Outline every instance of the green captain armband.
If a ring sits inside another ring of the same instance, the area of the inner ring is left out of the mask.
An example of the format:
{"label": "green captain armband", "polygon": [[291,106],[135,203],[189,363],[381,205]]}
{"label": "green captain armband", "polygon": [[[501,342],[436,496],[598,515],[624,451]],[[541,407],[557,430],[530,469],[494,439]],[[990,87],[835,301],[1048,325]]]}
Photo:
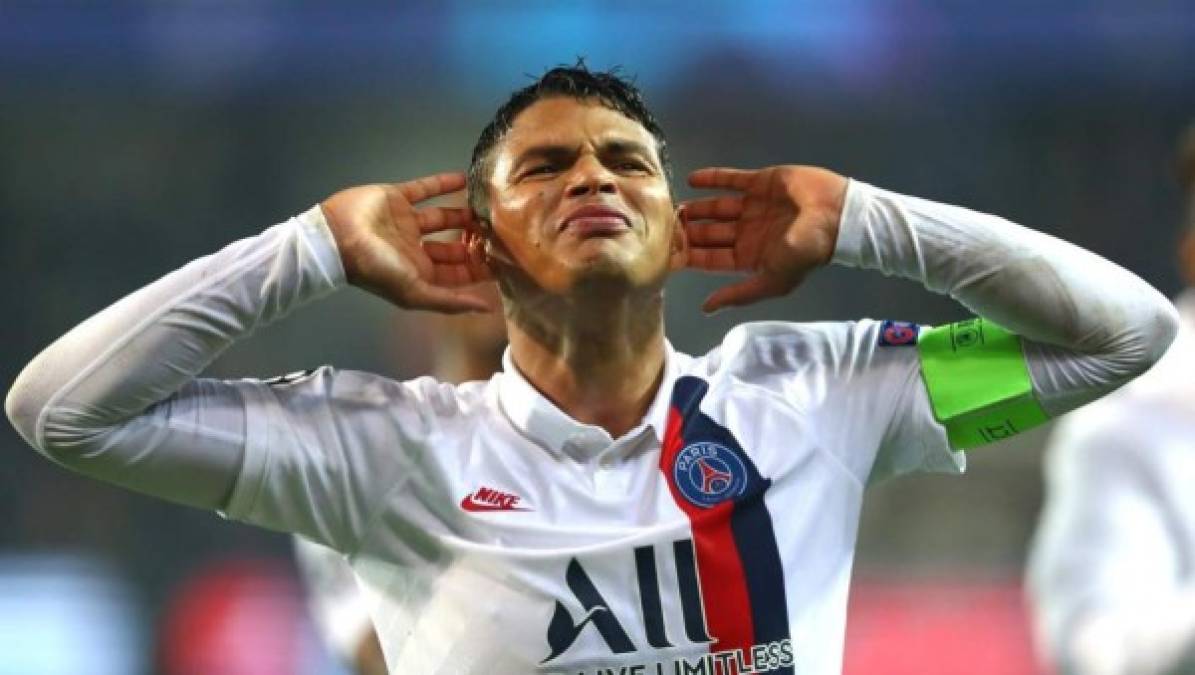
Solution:
{"label": "green captain armband", "polygon": [[1047,421],[1047,417],[1034,395],[1019,336],[980,317],[922,331],[917,344],[921,362],[921,371],[927,387],[935,417],[946,429],[952,449],[963,450],[1004,439]]}

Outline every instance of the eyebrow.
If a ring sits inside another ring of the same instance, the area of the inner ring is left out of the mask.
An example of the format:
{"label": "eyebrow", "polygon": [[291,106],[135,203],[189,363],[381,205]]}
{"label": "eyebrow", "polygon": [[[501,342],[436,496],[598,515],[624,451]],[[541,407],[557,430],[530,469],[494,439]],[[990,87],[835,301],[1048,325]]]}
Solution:
{"label": "eyebrow", "polygon": [[[535,159],[560,160],[573,156],[576,152],[576,146],[572,145],[553,143],[547,143],[529,147],[516,157],[513,167],[516,171],[529,161]],[[614,138],[602,142],[597,149],[597,155],[602,156],[640,155],[651,161],[653,166],[658,169],[658,165],[650,148],[642,143],[634,140]]]}

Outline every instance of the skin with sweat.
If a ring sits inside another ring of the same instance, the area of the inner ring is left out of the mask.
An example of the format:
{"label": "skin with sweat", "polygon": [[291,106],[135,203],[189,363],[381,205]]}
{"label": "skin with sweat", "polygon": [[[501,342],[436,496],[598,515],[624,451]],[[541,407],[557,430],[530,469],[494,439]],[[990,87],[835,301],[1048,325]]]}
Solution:
{"label": "skin with sweat", "polygon": [[[463,173],[439,174],[401,183],[358,186],[334,194],[320,204],[341,256],[347,281],[404,308],[449,313],[492,311],[493,302],[471,286],[496,280],[501,290],[514,364],[533,386],[575,420],[603,427],[616,439],[639,424],[659,385],[664,363],[663,286],[669,274],[682,268],[746,275],[715,291],[702,306],[707,311],[787,295],[813,268],[830,262],[834,248],[848,180],[826,169],[804,166],[775,166],[762,169],[704,168],[689,175],[690,187],[731,192],[674,204],[652,135],[641,124],[592,100],[552,97],[536,101],[516,117],[510,130],[492,150],[486,223],[465,207],[416,206],[431,198],[459,191],[466,185]],[[427,240],[423,236],[450,230],[462,232],[458,241]]]}
{"label": "skin with sweat", "polygon": [[[513,360],[522,373],[555,403],[579,421],[602,426],[617,436],[635,426],[652,400],[662,372],[664,353],[662,301],[664,282],[670,271],[684,266],[685,240],[652,135],[638,123],[604,106],[569,98],[549,98],[535,103],[519,115],[502,143],[496,148],[489,188],[491,251],[499,249],[495,271],[505,295]],[[578,209],[600,206],[619,217],[570,218]]]}

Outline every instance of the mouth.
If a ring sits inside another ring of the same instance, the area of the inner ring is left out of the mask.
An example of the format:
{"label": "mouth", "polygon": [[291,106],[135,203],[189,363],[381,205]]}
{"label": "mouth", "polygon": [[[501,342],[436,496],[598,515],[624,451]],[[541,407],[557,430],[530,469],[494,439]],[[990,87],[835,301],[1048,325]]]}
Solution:
{"label": "mouth", "polygon": [[581,238],[617,236],[630,231],[630,220],[621,210],[608,206],[592,204],[582,206],[572,211],[562,219],[558,228],[558,232],[569,232]]}

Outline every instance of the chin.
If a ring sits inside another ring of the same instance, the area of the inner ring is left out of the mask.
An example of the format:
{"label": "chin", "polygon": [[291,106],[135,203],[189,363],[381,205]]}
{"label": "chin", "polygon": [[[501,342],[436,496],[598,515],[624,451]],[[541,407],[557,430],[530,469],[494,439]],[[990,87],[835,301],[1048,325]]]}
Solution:
{"label": "chin", "polygon": [[667,270],[647,270],[633,265],[628,261],[619,257],[608,256],[587,261],[584,265],[575,268],[571,287],[573,291],[585,295],[596,293],[607,295],[626,294],[645,290],[662,288]]}
{"label": "chin", "polygon": [[602,259],[590,262],[581,269],[576,270],[572,285],[575,290],[600,290],[604,292],[617,292],[621,290],[628,290],[634,286],[633,278],[626,266],[619,261],[610,259]]}

